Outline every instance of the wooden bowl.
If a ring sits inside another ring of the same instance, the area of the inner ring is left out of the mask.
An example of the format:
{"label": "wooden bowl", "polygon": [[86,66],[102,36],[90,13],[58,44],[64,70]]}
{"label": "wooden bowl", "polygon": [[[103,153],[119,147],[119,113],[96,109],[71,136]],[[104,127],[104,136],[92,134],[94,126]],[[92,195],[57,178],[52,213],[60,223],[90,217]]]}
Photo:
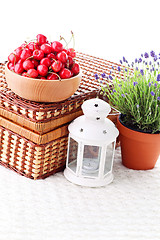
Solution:
{"label": "wooden bowl", "polygon": [[68,98],[74,94],[78,88],[82,77],[82,73],[80,73],[72,78],[59,80],[47,80],[37,79],[26,77],[24,77],[8,69],[8,67],[6,63],[5,70],[5,74],[7,83],[9,88],[15,93],[21,97],[26,99],[29,100],[40,102],[59,102],[64,100]]}

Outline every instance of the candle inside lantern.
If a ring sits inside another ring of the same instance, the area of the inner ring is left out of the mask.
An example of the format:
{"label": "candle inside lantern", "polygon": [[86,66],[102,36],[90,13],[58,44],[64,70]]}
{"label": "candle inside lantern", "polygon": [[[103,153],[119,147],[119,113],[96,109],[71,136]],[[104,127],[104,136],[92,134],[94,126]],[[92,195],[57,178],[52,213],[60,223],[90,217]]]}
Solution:
{"label": "candle inside lantern", "polygon": [[93,146],[85,145],[84,148],[83,158],[83,162],[82,169],[83,173],[93,173],[97,172],[99,168],[100,148],[97,146]]}

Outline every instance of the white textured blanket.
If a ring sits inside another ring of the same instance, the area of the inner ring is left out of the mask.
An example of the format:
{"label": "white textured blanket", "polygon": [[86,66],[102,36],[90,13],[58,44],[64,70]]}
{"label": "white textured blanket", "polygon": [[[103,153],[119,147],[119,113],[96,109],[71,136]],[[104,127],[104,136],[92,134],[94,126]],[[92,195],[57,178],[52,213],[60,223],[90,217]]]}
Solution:
{"label": "white textured blanket", "polygon": [[160,158],[153,170],[143,171],[136,171],[125,168],[121,163],[121,156],[119,147],[116,151],[114,166],[114,181],[110,185],[100,188],[88,188],[75,185],[69,182],[64,178],[63,173],[58,173],[43,180],[30,180],[0,165],[0,240],[80,240],[131,240],[146,240],[150,239],[155,240],[160,240]]}

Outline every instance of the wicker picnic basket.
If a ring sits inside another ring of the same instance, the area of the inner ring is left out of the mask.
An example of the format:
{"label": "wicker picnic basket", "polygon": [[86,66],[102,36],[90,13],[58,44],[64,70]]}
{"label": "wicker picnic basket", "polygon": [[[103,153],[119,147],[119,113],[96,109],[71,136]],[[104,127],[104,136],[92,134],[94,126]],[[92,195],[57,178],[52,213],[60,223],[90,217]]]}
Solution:
{"label": "wicker picnic basket", "polygon": [[27,177],[34,179],[44,178],[56,172],[63,170],[65,166],[68,142],[68,124],[74,119],[82,114],[81,106],[84,101],[91,98],[97,97],[99,93],[99,82],[95,79],[94,74],[96,73],[100,74],[104,72],[109,74],[114,63],[82,53],[77,53],[76,60],[80,65],[83,75],[80,86],[76,93],[68,99],[59,103],[41,103],[29,101],[21,98],[15,94],[7,87],[4,70],[5,66],[2,62],[0,65],[0,164],[13,170]]}

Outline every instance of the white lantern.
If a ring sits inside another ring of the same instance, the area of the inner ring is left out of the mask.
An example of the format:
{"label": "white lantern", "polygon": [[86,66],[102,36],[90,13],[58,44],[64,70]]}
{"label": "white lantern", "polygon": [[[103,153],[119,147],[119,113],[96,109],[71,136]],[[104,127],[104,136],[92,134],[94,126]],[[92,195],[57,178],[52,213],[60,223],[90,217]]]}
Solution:
{"label": "white lantern", "polygon": [[106,102],[98,98],[94,98],[86,101],[82,104],[82,109],[84,114],[73,121],[69,126],[69,136],[67,157],[66,168],[64,172],[64,176],[70,181],[76,184],[84,186],[95,187],[103,186],[112,182],[113,178],[112,169],[115,147],[116,139],[119,133],[113,122],[106,118],[111,110],[110,105]]}

